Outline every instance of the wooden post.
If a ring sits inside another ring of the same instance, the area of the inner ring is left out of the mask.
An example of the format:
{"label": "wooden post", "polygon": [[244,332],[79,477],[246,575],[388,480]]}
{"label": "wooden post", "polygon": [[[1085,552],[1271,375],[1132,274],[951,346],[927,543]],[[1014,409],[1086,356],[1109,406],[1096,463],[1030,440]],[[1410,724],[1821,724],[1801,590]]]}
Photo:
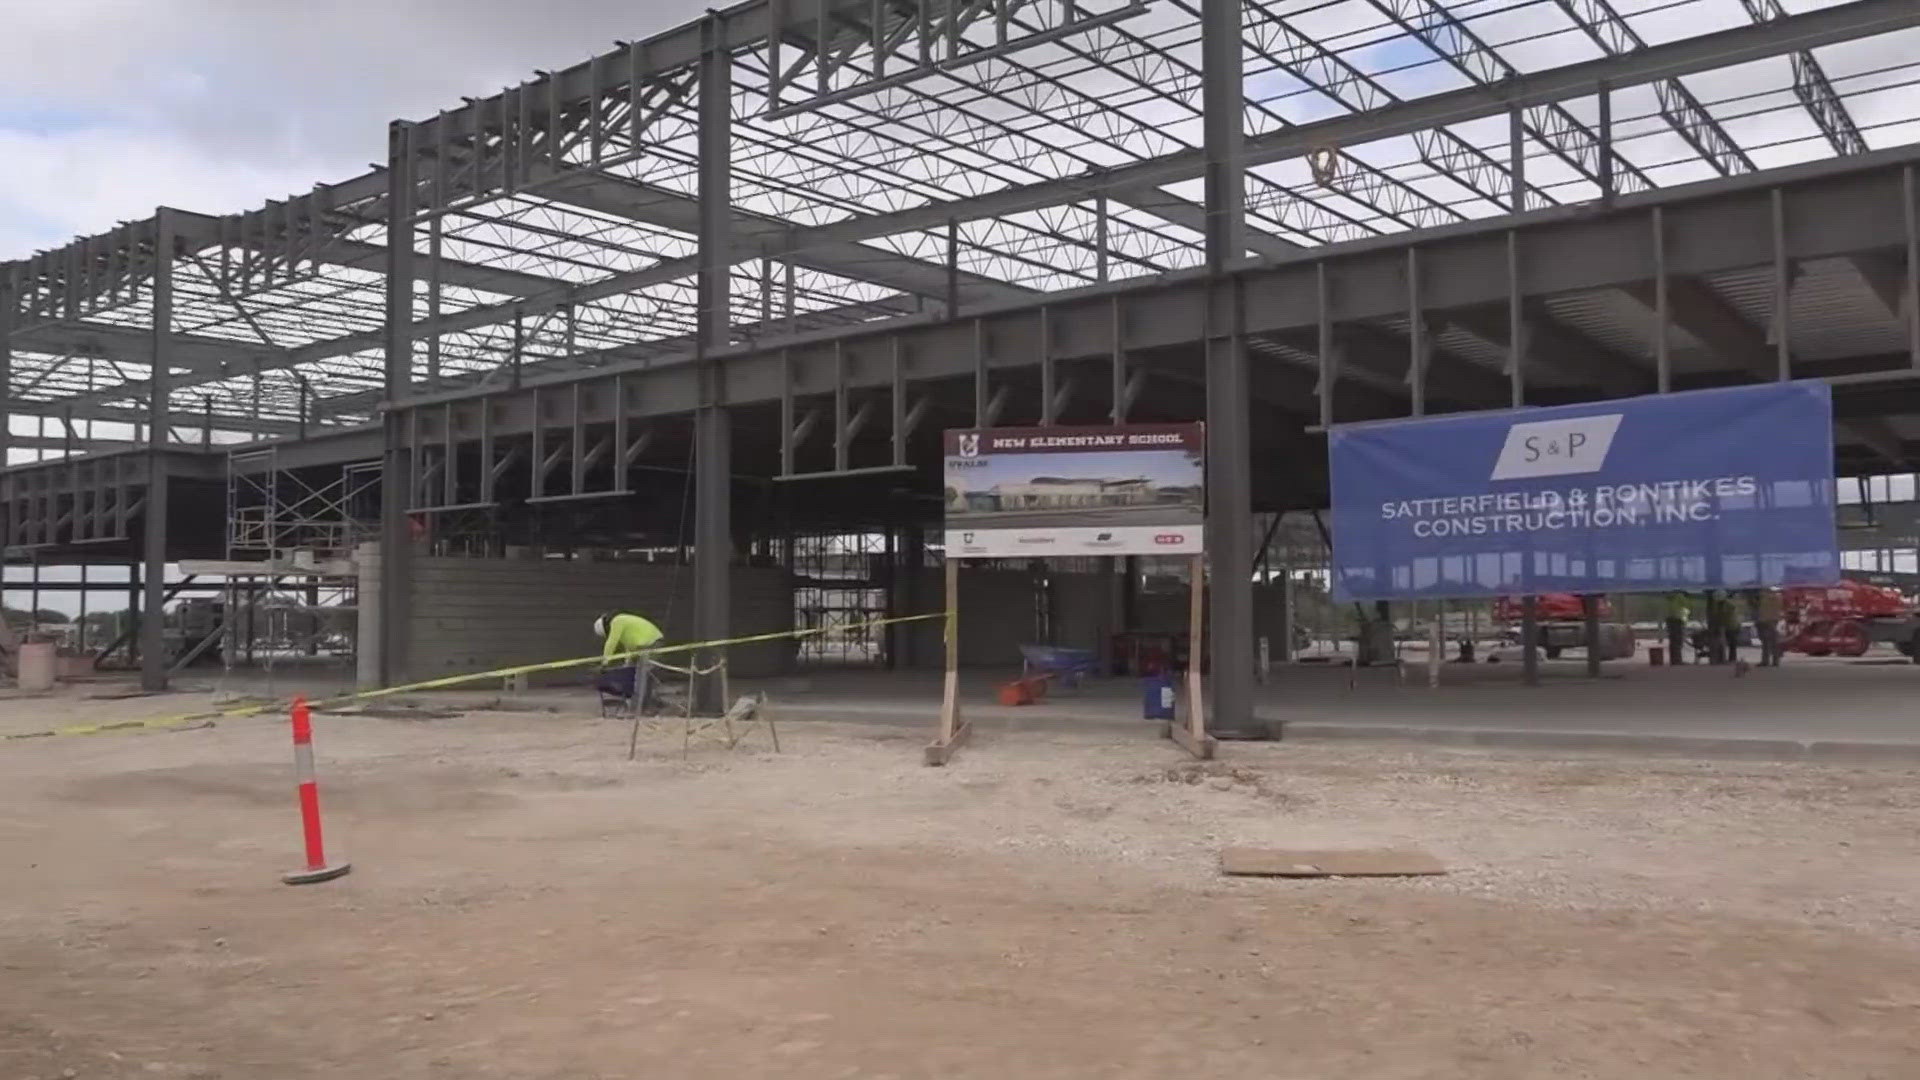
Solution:
{"label": "wooden post", "polygon": [[958,696],[958,578],[960,559],[950,550],[945,557],[945,582],[946,604],[944,625],[945,641],[945,668],[942,705],[938,737],[925,750],[925,763],[930,766],[941,766],[949,762],[968,736],[970,728],[962,716]]}
{"label": "wooden post", "polygon": [[1202,658],[1204,654],[1205,598],[1205,555],[1195,554],[1192,561],[1190,589],[1190,624],[1187,678],[1187,717],[1184,726],[1177,718],[1167,723],[1164,733],[1198,759],[1207,760],[1215,755],[1216,740],[1207,735],[1202,676]]}

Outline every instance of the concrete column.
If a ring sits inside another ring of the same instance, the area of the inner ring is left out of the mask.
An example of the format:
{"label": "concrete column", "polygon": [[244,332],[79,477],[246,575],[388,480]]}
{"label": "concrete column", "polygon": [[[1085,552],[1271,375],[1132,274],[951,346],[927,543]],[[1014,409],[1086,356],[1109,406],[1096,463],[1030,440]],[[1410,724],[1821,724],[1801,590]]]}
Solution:
{"label": "concrete column", "polygon": [[[719,356],[730,343],[731,191],[731,55],[724,45],[723,16],[714,12],[702,22],[704,49],[699,72],[699,288],[698,353],[700,402],[694,418],[695,478],[694,632],[697,640],[723,639],[730,635],[730,579],[732,556],[731,503],[731,427],[718,372]],[[695,708],[706,712],[725,708],[714,680],[696,680]],[[702,666],[717,662],[724,650],[709,650],[697,658]]]}
{"label": "concrete column", "polygon": [[357,565],[357,629],[355,639],[356,684],[360,690],[375,689],[381,685],[381,664],[385,652],[383,640],[385,629],[381,622],[385,606],[379,598],[381,575],[379,544],[358,545],[355,554]]}
{"label": "concrete column", "polygon": [[1252,522],[1248,359],[1241,324],[1240,286],[1226,272],[1244,258],[1246,247],[1244,175],[1244,84],[1241,0],[1204,0],[1202,8],[1203,95],[1205,118],[1207,267],[1218,285],[1209,308],[1211,326],[1206,345],[1206,388],[1208,520],[1207,541],[1212,583],[1208,633],[1211,656],[1208,730],[1218,738],[1265,738],[1269,732],[1253,716]]}
{"label": "concrete column", "polygon": [[171,209],[162,207],[156,212],[155,261],[152,293],[149,407],[147,428],[148,484],[143,520],[144,616],[140,625],[140,664],[142,689],[157,692],[167,688],[169,656],[165,647],[164,624],[165,569],[167,560],[168,482],[164,453],[171,428],[169,406],[172,354],[171,330],[174,295],[172,271],[175,252],[175,226]]}
{"label": "concrete column", "polygon": [[411,465],[404,410],[391,407],[410,395],[414,339],[414,160],[411,125],[398,121],[390,127],[389,197],[387,226],[386,333],[384,375],[385,414],[378,591],[378,657],[375,669],[379,685],[390,686],[406,681],[406,634],[394,631],[403,625],[411,596],[412,544],[407,513],[411,496],[409,479]]}

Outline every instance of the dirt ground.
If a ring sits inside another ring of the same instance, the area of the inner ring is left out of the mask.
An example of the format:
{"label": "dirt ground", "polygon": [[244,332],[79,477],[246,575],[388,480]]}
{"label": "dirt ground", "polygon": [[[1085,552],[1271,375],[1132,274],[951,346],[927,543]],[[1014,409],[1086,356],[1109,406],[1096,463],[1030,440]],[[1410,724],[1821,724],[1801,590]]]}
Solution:
{"label": "dirt ground", "polygon": [[[172,733],[0,741],[0,1078],[540,1078],[715,1077],[1768,1078],[1920,1076],[1920,777],[1911,769],[1441,750],[1368,743],[1228,745],[1221,763],[1186,764],[1167,743],[1100,730],[1003,733],[990,725],[950,769],[922,768],[919,730],[879,723],[788,722],[778,756],[760,739],[732,752],[653,734],[629,764],[624,726],[573,711],[430,718],[321,717],[318,738],[331,842],[355,869],[337,883],[294,889],[276,879],[300,860],[286,729],[265,719]],[[1235,843],[1304,846],[1422,845],[1456,869],[1443,879],[1286,882],[1218,877],[1218,848]],[[104,702],[70,698],[0,701],[0,731],[178,710],[181,698]]]}

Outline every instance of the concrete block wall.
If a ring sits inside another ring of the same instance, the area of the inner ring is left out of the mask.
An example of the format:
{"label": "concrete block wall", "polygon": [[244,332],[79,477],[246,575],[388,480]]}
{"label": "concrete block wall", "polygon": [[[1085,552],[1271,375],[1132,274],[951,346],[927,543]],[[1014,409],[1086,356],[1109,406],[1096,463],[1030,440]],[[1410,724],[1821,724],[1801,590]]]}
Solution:
{"label": "concrete block wall", "polygon": [[[961,594],[959,660],[963,667],[994,667],[1017,666],[1020,662],[1019,644],[1033,640],[1035,609],[1031,575],[1025,570],[981,569],[962,565],[959,582]],[[944,621],[936,619],[913,623],[915,668],[940,671],[944,665]],[[944,569],[935,567],[924,570],[918,589],[927,610],[940,610],[945,604]]]}
{"label": "concrete block wall", "polygon": [[[611,609],[631,610],[660,623],[669,643],[689,641],[692,633],[692,581],[691,568],[647,563],[415,557],[412,600],[406,625],[408,681],[590,655],[601,647],[590,629],[594,618]],[[745,636],[789,630],[793,627],[792,593],[785,572],[779,568],[737,568],[732,575],[732,635]],[[783,674],[792,671],[796,647],[789,640],[730,647],[727,652],[731,673],[745,677]],[[377,561],[362,553],[362,621],[377,610]],[[534,679],[552,683],[584,681],[590,669],[583,668]],[[372,647],[362,650],[361,681],[369,681]]]}

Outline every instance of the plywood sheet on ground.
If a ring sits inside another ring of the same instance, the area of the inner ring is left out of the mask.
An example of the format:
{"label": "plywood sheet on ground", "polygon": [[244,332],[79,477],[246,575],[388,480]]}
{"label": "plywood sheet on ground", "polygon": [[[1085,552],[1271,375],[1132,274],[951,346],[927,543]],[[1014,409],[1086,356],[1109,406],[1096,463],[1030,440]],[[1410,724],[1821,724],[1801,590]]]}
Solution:
{"label": "plywood sheet on ground", "polygon": [[1418,876],[1444,874],[1447,868],[1427,852],[1411,849],[1314,850],[1235,847],[1222,850],[1221,867],[1224,874],[1241,876],[1311,877],[1352,876]]}

